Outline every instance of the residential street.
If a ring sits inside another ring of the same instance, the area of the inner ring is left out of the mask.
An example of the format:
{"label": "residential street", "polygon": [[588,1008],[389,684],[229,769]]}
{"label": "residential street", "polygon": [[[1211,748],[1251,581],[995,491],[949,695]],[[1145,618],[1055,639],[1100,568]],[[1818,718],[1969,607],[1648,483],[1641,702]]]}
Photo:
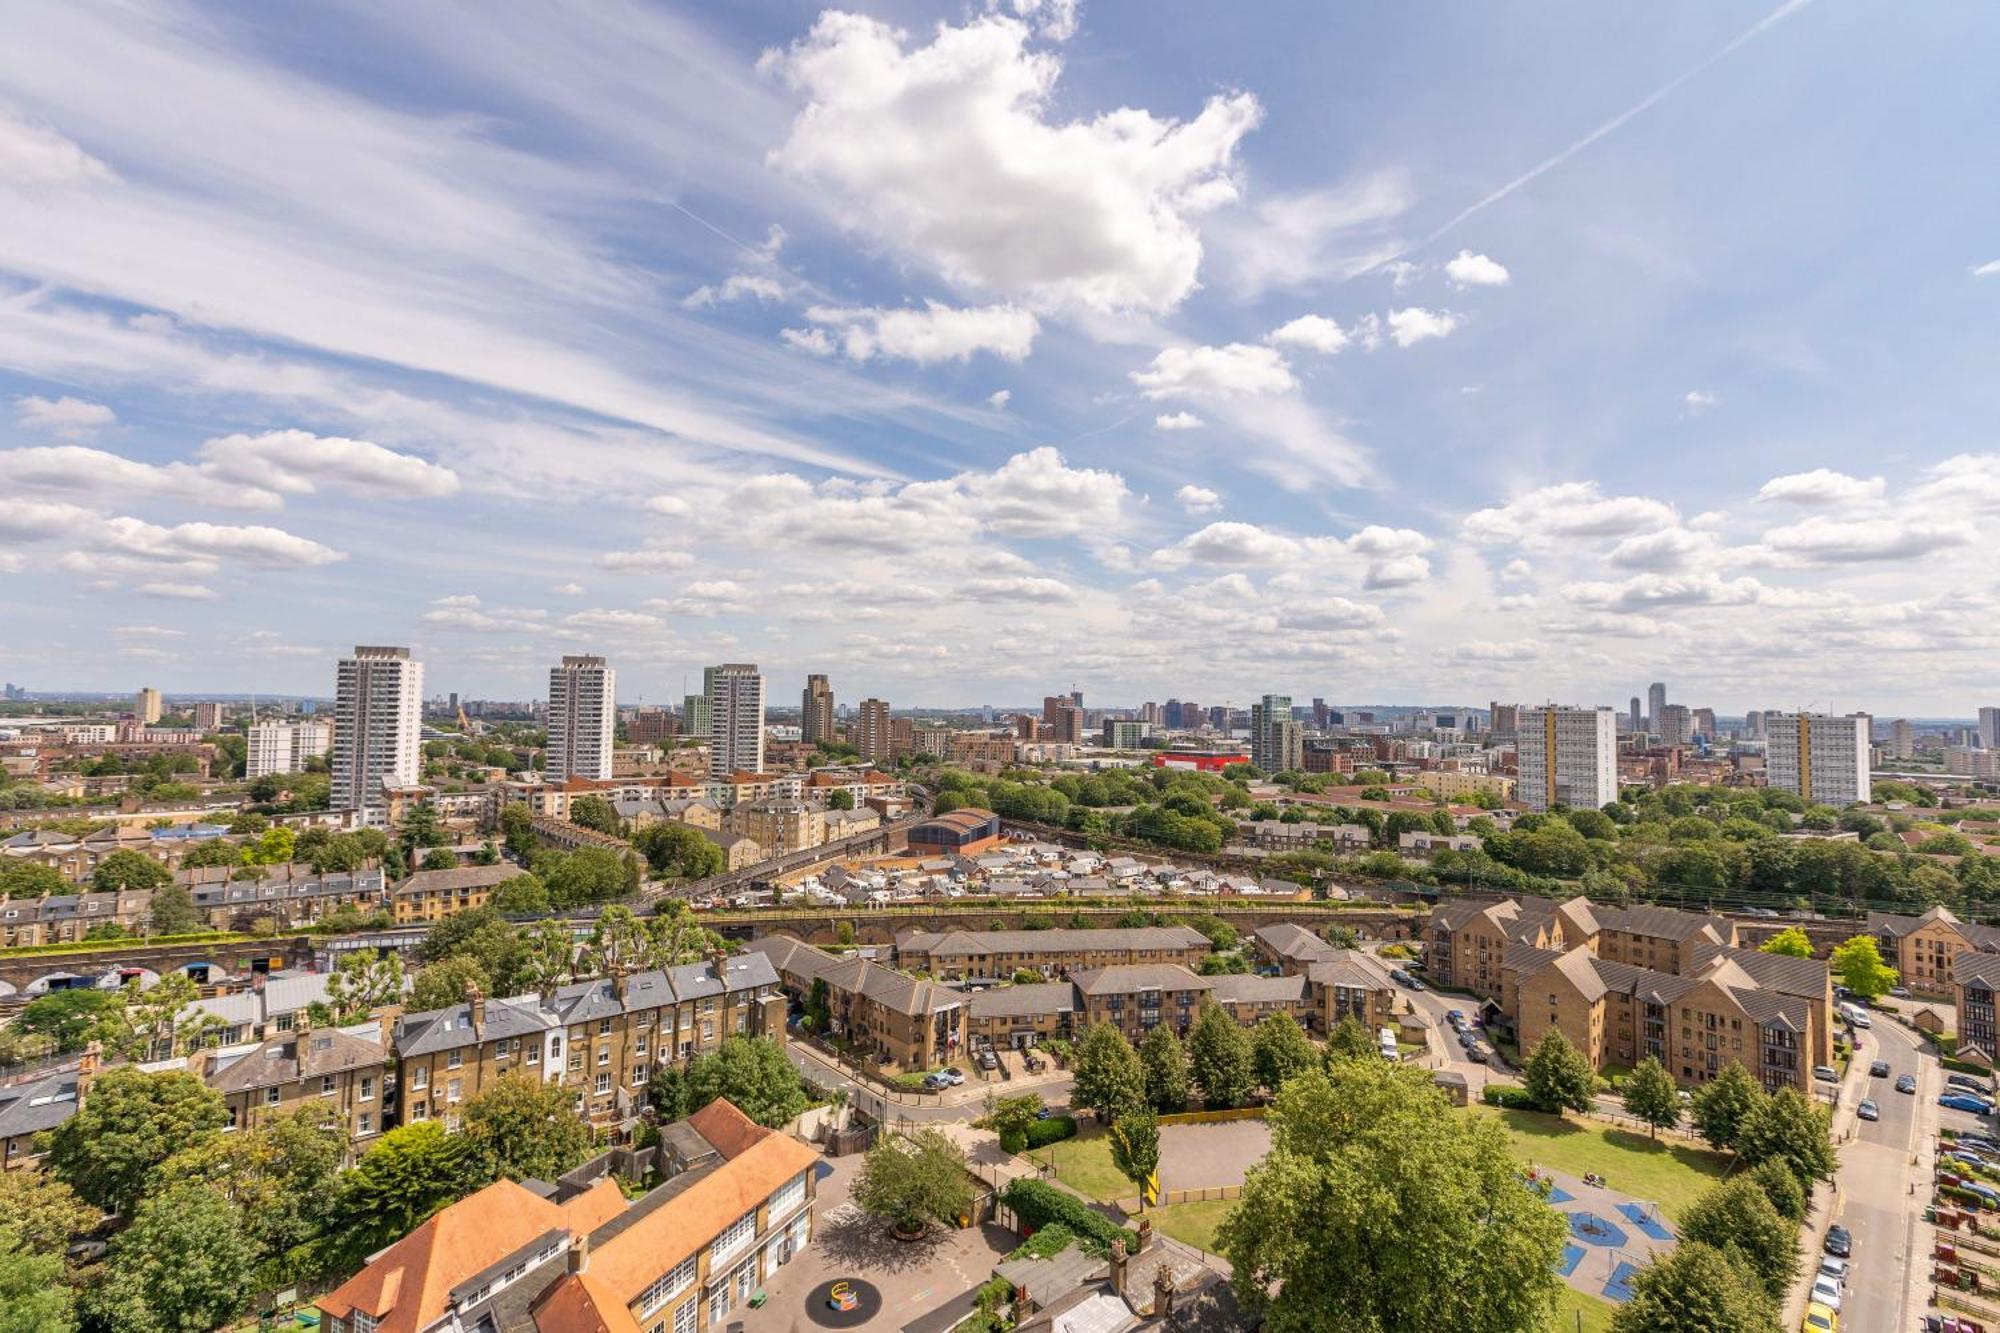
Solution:
{"label": "residential street", "polygon": [[854,1078],[835,1061],[802,1042],[788,1041],[784,1047],[790,1060],[808,1082],[821,1089],[845,1089],[851,1106],[878,1120],[892,1124],[899,1120],[920,1123],[973,1120],[982,1114],[984,1095],[989,1089],[998,1097],[1025,1092],[1036,1092],[1052,1107],[1067,1104],[1073,1082],[1068,1072],[1056,1071],[1043,1076],[983,1082],[973,1077],[964,1086],[937,1097],[911,1095],[906,1102],[885,1094],[876,1086]]}

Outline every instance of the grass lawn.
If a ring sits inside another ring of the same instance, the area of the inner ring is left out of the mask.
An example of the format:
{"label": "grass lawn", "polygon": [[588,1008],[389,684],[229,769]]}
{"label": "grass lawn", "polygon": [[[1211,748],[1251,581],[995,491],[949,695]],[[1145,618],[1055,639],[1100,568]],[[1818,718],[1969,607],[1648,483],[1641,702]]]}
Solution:
{"label": "grass lawn", "polygon": [[1042,1162],[1053,1161],[1058,1180],[1085,1195],[1106,1203],[1135,1195],[1135,1187],[1113,1166],[1107,1137],[1099,1126],[1093,1124],[1082,1129],[1078,1137],[1058,1142],[1027,1154],[1031,1159]]}
{"label": "grass lawn", "polygon": [[1480,1106],[1474,1113],[1496,1116],[1508,1132],[1516,1152],[1524,1161],[1579,1176],[1592,1171],[1606,1176],[1610,1188],[1633,1197],[1658,1202],[1670,1218],[1678,1220],[1683,1210],[1728,1168],[1728,1157],[1678,1139],[1652,1141],[1644,1134],[1577,1117],[1558,1117],[1525,1110],[1496,1110]]}
{"label": "grass lawn", "polygon": [[1616,1306],[1608,1301],[1585,1294],[1566,1284],[1563,1286],[1558,1316],[1553,1327],[1553,1333],[1576,1333],[1580,1326],[1583,1333],[1608,1333]]}
{"label": "grass lawn", "polygon": [[1149,1209],[1145,1213],[1157,1230],[1182,1242],[1211,1253],[1216,1251],[1216,1230],[1238,1201],[1232,1199],[1191,1202]]}

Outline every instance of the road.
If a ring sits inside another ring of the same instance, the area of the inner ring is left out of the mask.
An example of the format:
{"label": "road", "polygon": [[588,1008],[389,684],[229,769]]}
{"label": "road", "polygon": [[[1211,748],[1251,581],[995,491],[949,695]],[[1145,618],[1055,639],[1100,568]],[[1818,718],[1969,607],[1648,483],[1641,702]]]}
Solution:
{"label": "road", "polygon": [[906,1103],[884,1095],[877,1086],[855,1078],[832,1059],[802,1042],[790,1041],[785,1047],[789,1059],[807,1081],[824,1090],[842,1089],[848,1094],[849,1104],[878,1121],[894,1124],[898,1119],[918,1123],[976,1120],[983,1112],[983,1093],[990,1088],[997,1098],[1020,1092],[1036,1092],[1050,1106],[1066,1105],[1074,1082],[1067,1072],[1059,1072],[1049,1079],[976,1082],[957,1092],[960,1100],[935,1100],[920,1104]]}

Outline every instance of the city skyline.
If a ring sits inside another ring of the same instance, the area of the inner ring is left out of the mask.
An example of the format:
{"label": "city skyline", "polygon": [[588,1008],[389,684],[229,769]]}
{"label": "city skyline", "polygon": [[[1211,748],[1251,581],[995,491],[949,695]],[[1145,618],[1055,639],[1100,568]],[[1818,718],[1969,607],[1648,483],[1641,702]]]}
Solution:
{"label": "city skyline", "polygon": [[[577,20],[513,11],[467,42],[441,13],[369,13],[352,32],[149,0],[118,20],[52,5],[0,68],[0,605],[12,676],[51,686],[320,692],[323,664],[356,642],[402,643],[467,695],[531,698],[546,661],[580,651],[616,657],[633,696],[664,703],[704,664],[752,656],[774,682],[833,673],[843,698],[1033,698],[1047,681],[1088,680],[1099,697],[1169,698],[1190,645],[1204,653],[1203,697],[1243,701],[1310,682],[1392,682],[1415,697],[1620,703],[1664,668],[1685,700],[1939,717],[1989,669],[1996,590],[1973,556],[1995,534],[2000,458],[1986,432],[2000,393],[1979,352],[2000,330],[2000,180],[1964,170],[2000,109],[1978,57],[1996,17],[1705,4],[1627,17],[1580,5],[1459,12],[1175,9],[1171,22],[1092,4],[705,12],[639,4]],[[597,71],[587,87],[556,78],[549,51]]]}

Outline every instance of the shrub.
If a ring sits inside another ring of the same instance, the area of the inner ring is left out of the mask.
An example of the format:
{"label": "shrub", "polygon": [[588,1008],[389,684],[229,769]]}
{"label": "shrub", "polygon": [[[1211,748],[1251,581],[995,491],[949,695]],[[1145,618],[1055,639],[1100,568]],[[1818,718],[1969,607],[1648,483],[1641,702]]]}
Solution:
{"label": "shrub", "polygon": [[1958,1041],[1957,1033],[1940,1033],[1932,1035],[1929,1039],[1936,1047],[1941,1057],[1949,1060],[1956,1056]]}
{"label": "shrub", "polygon": [[1054,1223],[1042,1228],[1005,1257],[1010,1261],[1026,1258],[1045,1259],[1051,1258],[1067,1249],[1078,1238],[1062,1223]]}
{"label": "shrub", "polygon": [[1526,1089],[1514,1086],[1488,1083],[1483,1090],[1482,1099],[1485,1104],[1505,1109],[1528,1110],[1535,1109],[1534,1101]]}
{"label": "shrub", "polygon": [[1076,1136],[1078,1123],[1072,1116],[1063,1115],[1035,1121],[1031,1124],[1027,1133],[1026,1146],[1030,1149],[1042,1147]]}
{"label": "shrub", "polygon": [[1060,1225],[1068,1229],[1085,1249],[1095,1254],[1108,1254],[1112,1242],[1123,1239],[1129,1252],[1137,1252],[1136,1232],[1119,1227],[1077,1198],[1038,1180],[1020,1178],[1010,1183],[1001,1194],[1001,1201],[1012,1210],[1023,1227],[1035,1231],[1051,1225]]}

